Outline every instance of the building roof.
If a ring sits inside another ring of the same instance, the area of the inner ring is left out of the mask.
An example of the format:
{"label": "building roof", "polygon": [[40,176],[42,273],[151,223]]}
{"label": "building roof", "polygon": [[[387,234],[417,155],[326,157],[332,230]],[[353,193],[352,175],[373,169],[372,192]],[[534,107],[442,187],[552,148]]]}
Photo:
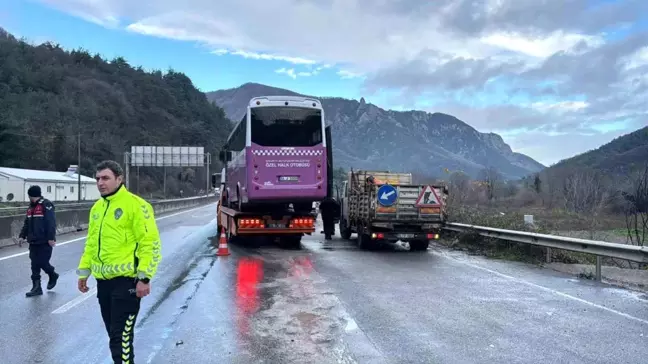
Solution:
{"label": "building roof", "polygon": [[[27,169],[0,167],[0,175],[4,175],[21,179],[28,181],[37,181],[60,182],[77,182],[78,178],[76,173],[71,176],[66,175],[65,172],[51,171],[47,171]],[[81,181],[85,183],[96,183],[95,179],[81,175]]]}

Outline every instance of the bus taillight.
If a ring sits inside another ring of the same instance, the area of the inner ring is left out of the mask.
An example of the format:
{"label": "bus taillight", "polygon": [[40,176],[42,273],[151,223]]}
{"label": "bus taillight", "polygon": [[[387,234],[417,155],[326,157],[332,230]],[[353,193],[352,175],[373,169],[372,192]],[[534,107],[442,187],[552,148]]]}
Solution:
{"label": "bus taillight", "polygon": [[310,218],[296,218],[291,220],[289,227],[292,228],[312,228],[314,224],[314,219]]}
{"label": "bus taillight", "polygon": [[248,229],[249,228],[264,228],[264,224],[262,220],[258,219],[240,219],[239,222],[239,227]]}

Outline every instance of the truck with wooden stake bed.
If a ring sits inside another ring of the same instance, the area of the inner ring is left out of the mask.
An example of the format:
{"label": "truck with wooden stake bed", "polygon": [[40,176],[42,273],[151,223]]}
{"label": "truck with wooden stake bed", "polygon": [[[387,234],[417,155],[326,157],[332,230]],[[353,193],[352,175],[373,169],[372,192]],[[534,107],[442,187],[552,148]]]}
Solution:
{"label": "truck with wooden stake bed", "polygon": [[392,242],[401,241],[408,242],[412,251],[426,251],[430,241],[437,239],[447,218],[445,207],[448,193],[448,186],[436,185],[414,185],[411,173],[392,173],[384,171],[351,170],[343,184],[340,198],[341,202],[341,210],[339,226],[342,239],[349,239],[353,233],[357,234],[359,247],[363,249],[368,249],[381,242]]}
{"label": "truck with wooden stake bed", "polygon": [[[218,157],[224,167],[220,175],[220,197],[217,214],[219,235],[223,228],[229,241],[232,237],[249,239],[269,238],[288,248],[300,248],[302,235],[314,233],[317,214],[312,207],[314,202],[322,201],[329,194],[332,181],[332,156],[330,128],[325,126],[322,105],[317,99],[289,96],[264,96],[250,99],[246,114],[233,130]],[[217,173],[212,178],[212,187],[218,187]]]}

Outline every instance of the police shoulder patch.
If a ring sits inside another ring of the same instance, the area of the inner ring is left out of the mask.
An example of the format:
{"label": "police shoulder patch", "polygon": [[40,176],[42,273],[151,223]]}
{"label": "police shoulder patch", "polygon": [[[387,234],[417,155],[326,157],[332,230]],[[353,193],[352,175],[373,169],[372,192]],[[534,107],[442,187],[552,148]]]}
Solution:
{"label": "police shoulder patch", "polygon": [[123,210],[120,208],[116,208],[114,212],[114,216],[115,220],[119,220],[123,214]]}

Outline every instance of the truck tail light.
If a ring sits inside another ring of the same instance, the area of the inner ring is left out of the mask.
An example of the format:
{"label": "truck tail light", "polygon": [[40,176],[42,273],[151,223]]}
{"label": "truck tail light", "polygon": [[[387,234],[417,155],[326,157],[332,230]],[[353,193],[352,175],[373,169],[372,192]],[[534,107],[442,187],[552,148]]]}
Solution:
{"label": "truck tail light", "polygon": [[240,218],[239,223],[240,228],[264,228],[264,224],[262,220],[260,219],[241,219]]}
{"label": "truck tail light", "polygon": [[289,227],[292,228],[312,228],[314,225],[314,219],[310,218],[296,218],[291,220]]}

